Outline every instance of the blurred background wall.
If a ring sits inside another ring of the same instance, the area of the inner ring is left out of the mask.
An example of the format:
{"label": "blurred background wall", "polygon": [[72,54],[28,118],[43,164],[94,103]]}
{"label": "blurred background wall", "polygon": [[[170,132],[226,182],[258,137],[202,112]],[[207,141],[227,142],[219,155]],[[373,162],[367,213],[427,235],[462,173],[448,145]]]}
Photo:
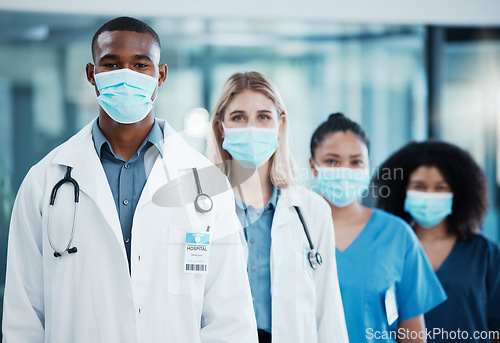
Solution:
{"label": "blurred background wall", "polygon": [[485,234],[495,240],[499,240],[500,121],[500,2],[496,0],[459,1],[451,0],[440,1],[362,0],[345,2],[312,0],[300,2],[278,0],[235,2],[229,0],[133,3],[129,1],[98,1],[72,2],[19,0],[15,2],[0,1],[0,289],[3,289],[9,216],[16,192],[28,169],[52,149],[74,134],[97,115],[98,106],[93,89],[85,78],[85,64],[91,61],[90,44],[94,32],[106,21],[120,15],[130,15],[146,21],[157,31],[162,41],[162,61],[169,66],[168,80],[160,89],[155,112],[182,133],[194,147],[203,152],[205,124],[227,78],[235,72],[257,70],[273,80],[282,94],[290,116],[292,150],[299,165],[299,182],[306,184],[311,181],[308,170],[309,142],[312,132],[330,113],[340,111],[363,124],[374,144],[371,153],[372,169],[408,141],[435,138],[458,144],[474,156],[487,175],[491,205],[484,229]]}

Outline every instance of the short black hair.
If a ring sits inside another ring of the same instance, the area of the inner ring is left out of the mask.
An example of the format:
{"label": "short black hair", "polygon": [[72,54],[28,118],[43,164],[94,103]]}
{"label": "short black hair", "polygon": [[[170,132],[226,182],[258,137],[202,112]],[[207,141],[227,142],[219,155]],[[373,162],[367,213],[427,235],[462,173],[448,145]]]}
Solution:
{"label": "short black hair", "polygon": [[[379,195],[376,200],[377,207],[405,219],[409,223],[413,225],[413,221],[409,213],[405,212],[404,207],[406,192],[411,174],[417,169],[423,166],[428,167],[436,167],[440,171],[454,193],[452,213],[447,220],[448,232],[457,235],[460,240],[468,240],[472,234],[483,228],[482,224],[488,208],[487,189],[485,176],[480,168],[468,152],[452,144],[434,140],[428,140],[420,143],[411,142],[390,156],[385,162],[380,165],[379,170],[373,177],[372,186],[381,190],[384,186],[384,196]],[[389,177],[387,171],[391,171]]]}
{"label": "short black hair", "polygon": [[95,51],[98,37],[101,33],[109,31],[130,31],[140,33],[150,34],[153,38],[154,42],[161,48],[160,40],[158,35],[149,25],[144,22],[134,18],[122,16],[111,20],[102,25],[93,36],[91,48],[92,50],[92,56],[95,62]]}
{"label": "short black hair", "polygon": [[366,146],[369,152],[370,146],[370,141],[363,128],[357,123],[348,118],[342,113],[334,113],[329,116],[328,120],[322,123],[315,131],[311,139],[310,148],[311,156],[314,160],[315,152],[316,148],[322,143],[326,136],[332,133],[339,132],[339,131],[344,132],[350,131],[357,135]]}

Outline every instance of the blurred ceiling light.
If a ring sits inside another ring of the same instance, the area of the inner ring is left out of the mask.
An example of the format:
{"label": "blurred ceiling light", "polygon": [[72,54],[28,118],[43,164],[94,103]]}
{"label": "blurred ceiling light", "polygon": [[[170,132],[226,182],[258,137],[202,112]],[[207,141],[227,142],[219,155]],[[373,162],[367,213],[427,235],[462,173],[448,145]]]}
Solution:
{"label": "blurred ceiling light", "polygon": [[37,25],[39,26],[34,26],[27,29],[23,32],[23,38],[28,40],[35,41],[42,41],[48,38],[50,30],[48,25]]}
{"label": "blurred ceiling light", "polygon": [[193,108],[187,115],[184,120],[184,133],[188,136],[195,138],[205,138],[206,134],[208,128],[209,114],[207,110],[203,108]]}

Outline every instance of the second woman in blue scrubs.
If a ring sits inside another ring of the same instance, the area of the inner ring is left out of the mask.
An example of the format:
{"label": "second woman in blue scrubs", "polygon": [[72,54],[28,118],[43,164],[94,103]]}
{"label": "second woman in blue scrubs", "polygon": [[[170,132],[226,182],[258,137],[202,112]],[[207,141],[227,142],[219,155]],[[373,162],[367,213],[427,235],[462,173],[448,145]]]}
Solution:
{"label": "second woman in blue scrubs", "polygon": [[[212,134],[207,141],[207,155],[229,177],[237,199],[236,210],[245,231],[241,241],[247,246],[248,260],[248,271],[260,342],[287,343],[347,343],[348,341],[336,269],[335,254],[331,247],[335,244],[333,226],[328,204],[318,195],[304,188],[295,185],[294,164],[288,146],[288,117],[281,99],[274,85],[258,72],[237,73],[230,77],[216,106],[212,119]],[[323,259],[322,265],[310,264],[309,253],[314,257],[318,251]],[[300,215],[307,227],[314,248],[312,252]]]}
{"label": "second woman in blue scrubs", "polygon": [[364,131],[360,126],[341,114],[332,114],[328,120],[319,126],[312,137],[311,146],[311,168],[315,177],[317,189],[329,203],[335,227],[338,273],[348,332],[350,341],[358,343],[385,342],[425,342],[425,328],[423,314],[444,301],[447,297],[423,252],[417,238],[409,226],[400,218],[383,211],[366,207],[359,202],[359,198],[367,191],[370,179],[368,154],[369,150],[369,141]]}
{"label": "second woman in blue scrubs", "polygon": [[377,198],[377,206],[401,217],[411,224],[421,243],[448,296],[448,300],[425,315],[426,324],[433,333],[429,342],[461,342],[496,343],[500,342],[500,248],[479,233],[487,208],[487,188],[485,178],[480,168],[468,153],[460,148],[448,143],[436,141],[427,141],[418,143],[413,142],[398,150],[381,165],[381,169],[398,170],[400,177],[396,179],[377,177],[373,183],[379,187],[385,187],[391,191],[387,197]]}

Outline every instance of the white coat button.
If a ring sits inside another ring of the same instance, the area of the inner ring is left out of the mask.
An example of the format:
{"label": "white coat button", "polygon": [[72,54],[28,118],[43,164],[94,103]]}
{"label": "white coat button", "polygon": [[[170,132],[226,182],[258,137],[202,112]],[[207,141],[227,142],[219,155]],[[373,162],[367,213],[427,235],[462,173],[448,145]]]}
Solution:
{"label": "white coat button", "polygon": [[255,271],[256,269],[256,267],[255,266],[251,266],[250,269],[251,271]]}
{"label": "white coat button", "polygon": [[129,201],[128,200],[124,200],[123,203],[124,205],[128,205]]}
{"label": "white coat button", "polygon": [[129,243],[130,241],[130,240],[128,237],[124,239],[125,244],[126,243]]}

